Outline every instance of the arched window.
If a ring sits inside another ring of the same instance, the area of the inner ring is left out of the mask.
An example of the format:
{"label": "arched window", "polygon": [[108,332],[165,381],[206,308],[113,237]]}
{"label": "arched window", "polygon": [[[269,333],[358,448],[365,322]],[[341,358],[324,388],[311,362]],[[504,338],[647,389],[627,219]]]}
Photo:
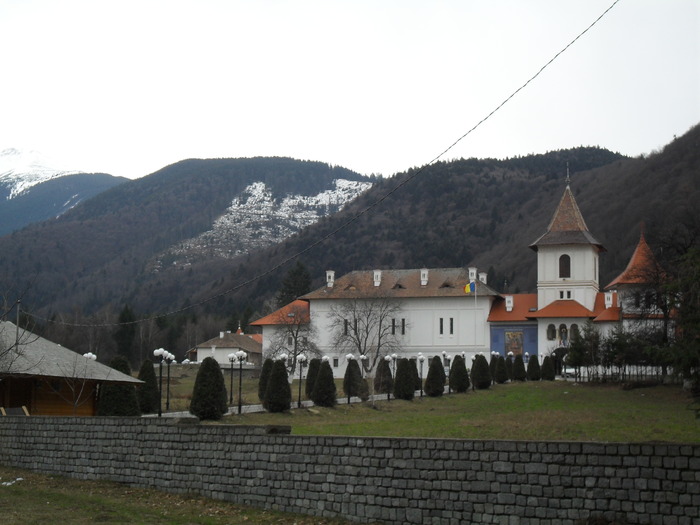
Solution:
{"label": "arched window", "polygon": [[570,330],[570,332],[571,340],[574,341],[578,338],[580,334],[578,325],[576,324],[572,324]]}
{"label": "arched window", "polygon": [[567,346],[568,342],[568,331],[566,325],[562,324],[561,324],[559,328],[559,333],[560,339],[562,346]]}
{"label": "arched window", "polygon": [[547,328],[547,339],[551,341],[555,339],[556,337],[556,330],[555,325],[551,324],[549,324]]}
{"label": "arched window", "polygon": [[563,254],[565,255],[560,256],[559,261],[559,278],[571,278],[571,260],[569,255]]}

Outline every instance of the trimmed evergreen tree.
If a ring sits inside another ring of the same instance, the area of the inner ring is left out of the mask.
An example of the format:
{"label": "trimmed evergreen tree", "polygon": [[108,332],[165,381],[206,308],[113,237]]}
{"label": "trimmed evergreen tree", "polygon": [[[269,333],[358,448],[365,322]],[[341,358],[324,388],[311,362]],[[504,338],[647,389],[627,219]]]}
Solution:
{"label": "trimmed evergreen tree", "polygon": [[512,381],[514,380],[514,376],[513,357],[510,355],[506,358],[505,363],[507,375],[509,380]]}
{"label": "trimmed evergreen tree", "polygon": [[[139,408],[138,400],[136,390],[134,384],[112,384],[106,383],[101,386],[98,402],[97,413],[98,416],[140,416],[141,412]],[[122,356],[117,356],[110,362],[110,367],[118,371],[130,376],[131,372],[127,359]]]}
{"label": "trimmed evergreen tree", "polygon": [[348,362],[343,381],[343,390],[348,400],[348,404],[350,404],[350,398],[354,396],[361,397],[362,379],[361,371],[357,360],[351,358]]}
{"label": "trimmed evergreen tree", "polygon": [[146,414],[157,413],[160,401],[160,393],[157,379],[153,363],[149,358],[143,361],[139,371],[138,379],[145,382],[137,387],[137,397],[141,413]]}
{"label": "trimmed evergreen tree", "polygon": [[548,381],[555,381],[555,372],[554,361],[551,356],[548,355],[544,357],[541,369],[541,379]]}
{"label": "trimmed evergreen tree", "polygon": [[375,375],[374,382],[374,389],[375,393],[383,393],[390,394],[393,390],[393,379],[389,362],[382,358],[379,361]]}
{"label": "trimmed evergreen tree", "polygon": [[541,378],[541,370],[537,354],[530,357],[527,368],[527,379],[530,381],[539,381]]}
{"label": "trimmed evergreen tree", "polygon": [[418,364],[416,359],[410,359],[411,368],[411,372],[413,379],[414,391],[421,390],[422,385],[421,380],[418,369]]}
{"label": "trimmed evergreen tree", "polygon": [[402,358],[398,360],[396,370],[396,376],[394,382],[394,397],[398,399],[408,400],[409,401],[413,399],[415,394],[415,385],[411,362],[406,358]]}
{"label": "trimmed evergreen tree", "polygon": [[442,358],[439,356],[434,356],[430,362],[430,364],[425,382],[424,390],[426,395],[432,397],[438,397],[443,395],[446,379]]}
{"label": "trimmed evergreen tree", "polygon": [[292,397],[286,365],[283,360],[276,360],[273,363],[267,382],[263,405],[272,413],[278,413],[290,410]]}
{"label": "trimmed evergreen tree", "polygon": [[495,379],[496,383],[501,384],[505,384],[508,380],[508,376],[506,368],[506,361],[503,356],[499,355],[496,366],[496,374]]}
{"label": "trimmed evergreen tree", "polygon": [[362,378],[360,386],[360,390],[359,395],[360,399],[364,402],[369,400],[369,384],[366,378]]}
{"label": "trimmed evergreen tree", "polygon": [[495,383],[496,379],[496,369],[499,355],[495,353],[492,352],[490,356],[489,367],[490,375],[493,383]]}
{"label": "trimmed evergreen tree", "polygon": [[488,389],[491,385],[492,381],[490,371],[490,366],[486,359],[483,355],[477,355],[473,363],[472,372],[472,379],[475,389]]}
{"label": "trimmed evergreen tree", "polygon": [[315,384],[316,380],[321,364],[321,358],[312,358],[309,363],[306,380],[305,389],[305,394],[308,399],[312,399],[312,394]]}
{"label": "trimmed evergreen tree", "polygon": [[527,377],[526,371],[522,354],[518,354],[515,358],[513,366],[513,376],[515,381],[525,381]]}
{"label": "trimmed evergreen tree", "polygon": [[190,404],[190,413],[202,420],[217,420],[221,419],[228,409],[227,402],[227,393],[223,374],[217,361],[211,357],[206,357],[202,362],[199,368],[195,381],[192,397]]}
{"label": "trimmed evergreen tree", "polygon": [[270,375],[274,366],[274,362],[271,358],[267,358],[264,362],[261,371],[258,384],[258,397],[261,402],[264,409],[267,409],[266,402],[267,388]]}
{"label": "trimmed evergreen tree", "polygon": [[328,361],[322,361],[320,365],[313,390],[311,394],[311,399],[315,405],[327,407],[333,407],[337,404],[336,391],[336,387],[331,366]]}
{"label": "trimmed evergreen tree", "polygon": [[461,355],[456,355],[453,360],[452,365],[450,369],[449,382],[451,390],[458,393],[463,393],[468,391],[470,384],[469,378],[464,359]]}

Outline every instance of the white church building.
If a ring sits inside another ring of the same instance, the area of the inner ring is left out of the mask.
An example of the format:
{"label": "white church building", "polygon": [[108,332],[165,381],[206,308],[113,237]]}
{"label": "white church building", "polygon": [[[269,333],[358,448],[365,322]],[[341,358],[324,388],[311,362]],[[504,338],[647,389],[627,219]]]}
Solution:
{"label": "white church building", "polygon": [[[321,354],[327,356],[337,378],[344,375],[348,352],[359,358],[358,351],[340,340],[365,339],[364,347],[370,355],[379,347],[379,354],[418,359],[421,355],[428,359],[440,354],[448,360],[457,353],[464,355],[468,364],[476,353],[523,354],[541,359],[558,348],[568,347],[572,333],[576,333],[587,321],[593,321],[603,336],[620,323],[625,316],[618,302],[617,288],[628,279],[624,272],[602,293],[599,284],[599,256],[605,249],[589,231],[568,184],[545,232],[529,246],[537,255],[537,294],[501,294],[489,286],[485,272],[479,272],[476,267],[462,268],[414,269],[353,271],[339,277],[327,270],[325,285],[298,299],[295,304],[308,304],[308,321],[313,325],[316,345]],[[284,329],[275,319],[284,319],[283,315],[273,314],[251,324],[263,327],[263,355],[275,334]]]}

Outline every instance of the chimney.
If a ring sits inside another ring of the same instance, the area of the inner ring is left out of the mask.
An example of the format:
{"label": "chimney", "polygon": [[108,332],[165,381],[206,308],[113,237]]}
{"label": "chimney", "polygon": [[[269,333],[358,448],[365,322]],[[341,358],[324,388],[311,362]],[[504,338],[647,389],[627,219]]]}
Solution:
{"label": "chimney", "polygon": [[507,296],[505,296],[505,303],[506,311],[510,313],[513,309],[514,303],[512,294]]}
{"label": "chimney", "polygon": [[335,272],[332,270],[328,270],[327,269],[326,274],[327,287],[332,288],[334,284]]}
{"label": "chimney", "polygon": [[380,286],[381,282],[381,277],[382,273],[381,270],[374,270],[373,274],[373,278],[374,286],[376,287]]}
{"label": "chimney", "polygon": [[222,330],[220,333],[220,339],[223,339],[225,334],[224,330],[223,332]]}
{"label": "chimney", "polygon": [[428,283],[429,270],[426,268],[424,268],[420,270],[420,274],[421,286],[426,286]]}
{"label": "chimney", "polygon": [[469,280],[472,281],[478,280],[477,279],[477,268],[475,267],[470,267],[468,268],[469,276]]}
{"label": "chimney", "polygon": [[605,308],[607,309],[612,307],[613,305],[613,292],[611,291],[607,291],[609,292],[605,292]]}
{"label": "chimney", "polygon": [[479,272],[479,279],[483,284],[487,284],[487,273],[485,272]]}

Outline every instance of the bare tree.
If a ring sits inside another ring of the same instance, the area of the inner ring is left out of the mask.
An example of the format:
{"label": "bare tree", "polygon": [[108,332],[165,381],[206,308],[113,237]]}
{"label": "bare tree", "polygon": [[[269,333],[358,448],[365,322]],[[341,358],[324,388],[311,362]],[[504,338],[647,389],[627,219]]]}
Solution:
{"label": "bare tree", "polygon": [[308,307],[294,304],[290,307],[278,311],[275,324],[279,327],[272,339],[266,357],[278,358],[283,354],[287,355],[286,361],[288,371],[291,375],[295,372],[297,357],[302,354],[306,355],[307,359],[314,357],[320,357],[321,353],[315,342],[316,336],[316,330],[310,322]]}
{"label": "bare tree", "polygon": [[378,361],[386,355],[399,351],[401,347],[400,337],[407,327],[404,319],[400,319],[402,308],[400,301],[385,297],[375,296],[349,299],[332,306],[328,315],[333,330],[332,341],[335,348],[354,354],[358,354],[364,373],[371,376],[377,365]]}
{"label": "bare tree", "polygon": [[[39,337],[30,331],[31,318],[26,317],[22,320],[20,308],[21,300],[8,301],[6,296],[0,296],[0,318],[3,322],[0,326],[0,376],[22,373],[39,363],[30,363],[23,359],[25,346]],[[14,324],[4,322],[15,315]]]}

